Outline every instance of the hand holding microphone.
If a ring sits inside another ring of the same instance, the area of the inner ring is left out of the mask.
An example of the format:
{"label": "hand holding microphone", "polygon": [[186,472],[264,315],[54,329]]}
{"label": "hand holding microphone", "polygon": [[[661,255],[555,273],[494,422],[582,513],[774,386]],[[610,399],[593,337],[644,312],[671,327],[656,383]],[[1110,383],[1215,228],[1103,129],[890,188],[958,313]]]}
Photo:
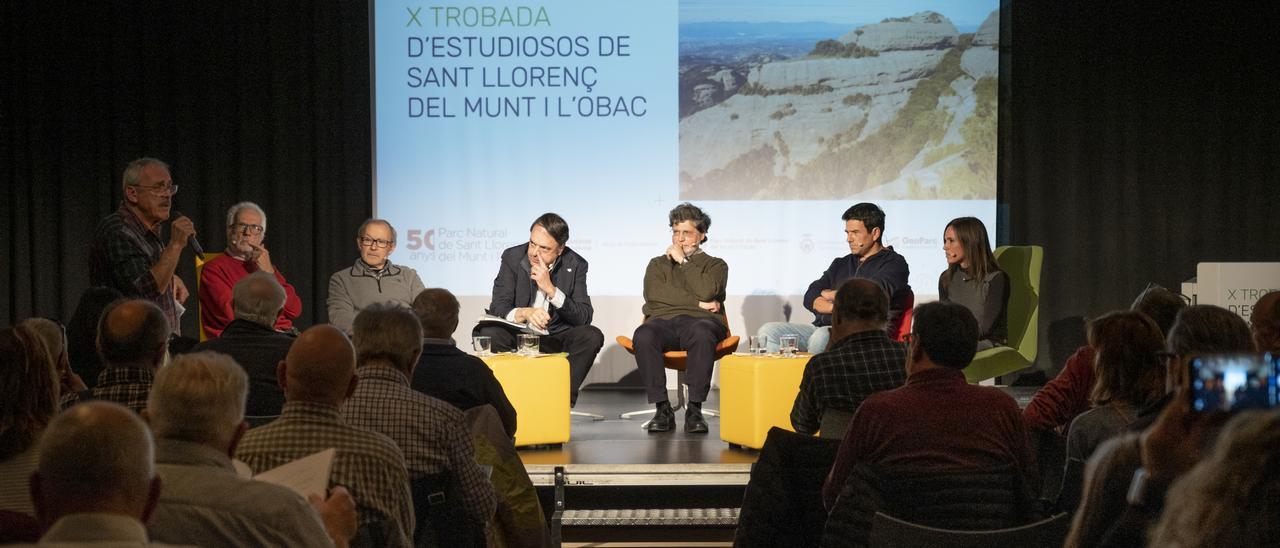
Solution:
{"label": "hand holding microphone", "polygon": [[170,241],[169,245],[176,245],[181,248],[186,245],[190,245],[195,253],[200,259],[204,259],[204,252],[202,247],[196,239],[196,233],[193,222],[189,218],[177,211],[173,211],[171,216],[172,220],[170,224]]}

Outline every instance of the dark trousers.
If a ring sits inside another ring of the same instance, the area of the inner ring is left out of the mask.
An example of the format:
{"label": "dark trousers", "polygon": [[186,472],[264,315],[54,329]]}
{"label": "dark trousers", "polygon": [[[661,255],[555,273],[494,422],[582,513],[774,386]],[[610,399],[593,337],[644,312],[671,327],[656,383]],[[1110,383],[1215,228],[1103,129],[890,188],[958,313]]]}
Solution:
{"label": "dark trousers", "polygon": [[709,392],[715,357],[715,346],[727,336],[727,326],[718,320],[710,318],[698,318],[682,315],[669,319],[650,319],[637,328],[633,336],[633,347],[649,403],[655,403],[668,400],[663,354],[667,351],[683,350],[687,352],[685,381],[689,388],[689,402],[704,402]]}
{"label": "dark trousers", "polygon": [[[572,327],[552,334],[539,337],[540,351],[548,353],[566,352],[570,368],[570,401],[571,407],[575,405],[579,390],[603,345],[603,333],[596,327],[589,325]],[[515,350],[517,335],[521,332],[517,329],[503,325],[476,326],[472,336],[491,336],[491,349],[496,352],[506,352]]]}

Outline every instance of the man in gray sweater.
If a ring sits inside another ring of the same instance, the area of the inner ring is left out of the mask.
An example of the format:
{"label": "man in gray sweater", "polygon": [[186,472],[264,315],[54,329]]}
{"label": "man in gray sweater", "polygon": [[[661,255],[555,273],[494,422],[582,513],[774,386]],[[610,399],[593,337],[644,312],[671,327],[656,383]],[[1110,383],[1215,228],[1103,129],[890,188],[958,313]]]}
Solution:
{"label": "man in gray sweater", "polygon": [[365,220],[357,232],[356,243],[361,257],[350,267],[336,272],[331,276],[327,301],[329,323],[347,333],[351,332],[355,316],[363,309],[373,304],[393,302],[409,308],[414,300],[425,288],[416,271],[409,267],[393,265],[389,259],[396,246],[396,232],[389,222],[377,218]]}
{"label": "man in gray sweater", "polygon": [[675,350],[687,350],[686,381],[689,387],[689,402],[685,417],[685,431],[689,433],[708,433],[708,426],[701,413],[701,406],[709,391],[715,357],[715,346],[728,335],[727,319],[723,309],[728,269],[724,260],[707,255],[702,249],[711,220],[700,208],[685,202],[673,209],[668,216],[672,232],[672,243],[663,254],[650,260],[644,277],[645,321],[634,333],[633,346],[649,402],[656,404],[656,416],[644,427],[650,432],[664,432],[673,429],[675,417],[667,396],[663,352]]}

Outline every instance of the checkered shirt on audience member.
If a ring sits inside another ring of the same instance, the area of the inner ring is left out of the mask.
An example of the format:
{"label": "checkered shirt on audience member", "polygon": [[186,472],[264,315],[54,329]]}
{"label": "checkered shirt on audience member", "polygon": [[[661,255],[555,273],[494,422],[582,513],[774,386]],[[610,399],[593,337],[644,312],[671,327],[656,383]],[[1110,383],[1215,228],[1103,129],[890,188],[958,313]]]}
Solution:
{"label": "checkered shirt on audience member", "polygon": [[139,414],[146,407],[149,393],[154,381],[154,372],[148,369],[129,367],[111,367],[102,371],[99,375],[97,384],[92,390],[92,395],[94,399],[106,400],[121,404]]}
{"label": "checkered shirt on audience member", "polygon": [[812,357],[806,366],[791,414],[791,420],[796,432],[811,434],[819,430],[823,413],[827,408],[854,412],[866,398],[874,393],[903,386],[906,380],[906,344],[891,340],[881,329],[855,333],[840,340],[823,352]]}
{"label": "checkered shirt on audience member", "polygon": [[347,424],[336,407],[321,404],[295,401],[285,403],[279,419],[246,433],[238,446],[236,458],[246,463],[256,474],[329,448],[335,448],[336,452],[330,477],[330,486],[341,485],[347,488],[355,501],[360,525],[389,520],[401,534],[398,546],[411,546],[415,522],[408,478],[403,457],[395,443],[383,435]]}
{"label": "checkered shirt on audience member", "polygon": [[477,464],[470,432],[463,414],[448,403],[413,390],[404,374],[388,366],[372,364],[357,367],[359,382],[355,391],[342,407],[342,414],[350,424],[384,434],[394,440],[403,450],[411,479],[448,470],[458,478],[464,492],[463,506],[483,523],[492,517],[496,504],[496,498],[491,485]]}

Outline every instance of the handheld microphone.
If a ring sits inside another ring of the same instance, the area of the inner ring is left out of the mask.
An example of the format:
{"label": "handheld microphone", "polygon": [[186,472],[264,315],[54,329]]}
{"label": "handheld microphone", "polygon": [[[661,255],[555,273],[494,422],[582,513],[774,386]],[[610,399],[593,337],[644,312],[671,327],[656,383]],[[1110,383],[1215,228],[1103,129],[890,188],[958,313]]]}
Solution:
{"label": "handheld microphone", "polygon": [[[202,260],[206,258],[202,247],[197,240],[195,234],[188,236],[188,244],[192,249],[196,256]],[[180,212],[174,209],[171,213],[171,220],[185,216]]]}

